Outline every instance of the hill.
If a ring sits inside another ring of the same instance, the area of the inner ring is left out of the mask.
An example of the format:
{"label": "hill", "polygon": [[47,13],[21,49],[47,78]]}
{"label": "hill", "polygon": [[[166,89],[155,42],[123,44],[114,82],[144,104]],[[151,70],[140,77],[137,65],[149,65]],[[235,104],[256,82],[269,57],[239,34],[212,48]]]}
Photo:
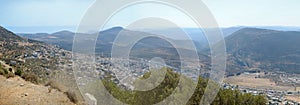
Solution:
{"label": "hill", "polygon": [[0,34],[1,38],[0,36],[0,41],[21,41],[24,40],[20,37],[16,35],[12,32],[7,30],[4,28],[0,26]]}
{"label": "hill", "polygon": [[[0,30],[0,74],[8,78],[14,78],[12,77],[21,78],[25,80],[38,85],[38,87],[41,85],[45,85],[49,83],[54,83],[51,81],[59,81],[54,84],[50,84],[50,86],[56,89],[60,87],[68,87],[65,89],[58,89],[63,93],[72,94],[70,100],[74,103],[80,103],[83,99],[79,95],[79,90],[75,87],[76,85],[75,79],[72,73],[73,73],[71,67],[72,61],[70,61],[71,57],[71,52],[64,50],[52,45],[45,43],[20,37],[10,31],[5,29],[1,27]],[[9,87],[5,87],[6,84],[9,85],[6,81],[1,81],[1,86],[4,86],[4,88],[11,88]],[[12,89],[12,91],[10,94],[15,94]],[[35,88],[34,86],[29,88]],[[0,96],[4,94],[2,92]]]}
{"label": "hill", "polygon": [[[182,79],[180,75],[169,68],[165,68],[166,70],[166,75],[160,85],[155,88],[151,90],[146,91],[130,90],[125,90],[121,88],[108,79],[103,80],[104,85],[106,89],[108,89],[109,93],[122,102],[131,105],[154,104],[161,102],[160,104],[172,104],[178,105],[176,104],[197,105],[202,104],[201,99],[204,94],[204,91],[210,91],[210,89],[214,89],[217,84],[211,86],[208,90],[204,90],[207,88],[208,80],[200,77],[198,79],[198,83],[196,83],[189,78],[183,76]],[[214,105],[230,105],[234,103],[237,105],[263,105],[268,101],[261,95],[254,95],[247,93],[242,93],[238,90],[226,89],[220,89],[216,96],[211,104]],[[94,96],[99,100],[103,100],[97,104],[100,104],[104,101],[106,105],[107,104],[113,104],[114,101],[110,102],[105,102],[104,99],[98,94]],[[150,78],[151,72],[146,72],[140,79],[145,79]],[[185,104],[185,100],[190,92],[193,92],[191,98]],[[146,85],[152,85],[155,83],[153,82],[143,84]],[[184,81],[185,85],[180,85],[179,81]],[[194,84],[196,87],[194,92],[192,88]],[[92,88],[89,93],[94,93]],[[173,100],[167,100],[164,98],[170,98]],[[92,87],[97,87],[96,85]],[[165,100],[162,102],[160,101]]]}
{"label": "hill", "polygon": [[[6,69],[12,69],[12,72],[18,71],[23,72],[29,74],[33,74],[37,76],[45,79],[50,75],[52,71],[49,70],[57,69],[58,68],[54,66],[50,66],[50,65],[54,65],[56,64],[59,57],[58,55],[56,56],[53,54],[59,54],[57,53],[62,51],[57,48],[57,47],[41,42],[25,38],[18,36],[12,32],[2,27],[0,29],[0,57],[1,65],[8,65],[11,67],[6,67]],[[33,80],[31,81],[36,83],[40,80]]]}
{"label": "hill", "polygon": [[291,73],[300,73],[299,69],[300,67],[300,50],[298,46],[300,45],[300,32],[292,31],[279,31],[263,29],[251,28],[244,28],[234,33],[225,39],[227,48],[228,55],[227,70],[231,73],[235,73],[248,70],[276,71],[281,71]]}

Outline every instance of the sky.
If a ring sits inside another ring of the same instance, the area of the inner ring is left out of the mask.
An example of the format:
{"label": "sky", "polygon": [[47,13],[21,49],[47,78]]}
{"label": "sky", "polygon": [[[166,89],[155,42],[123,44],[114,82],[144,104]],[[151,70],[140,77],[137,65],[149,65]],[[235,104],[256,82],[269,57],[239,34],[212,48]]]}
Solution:
{"label": "sky", "polygon": [[[64,30],[75,30],[77,25],[78,25],[88,9],[96,1],[92,0],[0,0],[0,25],[11,29],[18,32],[23,32],[26,30],[29,32],[44,31],[49,32],[55,31],[60,29]],[[300,26],[300,5],[300,0],[202,0],[206,5],[214,16],[220,27],[243,26]],[[106,27],[117,26],[115,25],[126,26],[131,22],[138,17],[146,16],[152,14],[159,16],[163,16],[166,18],[171,18],[175,19],[177,23],[183,27],[195,27],[192,23],[187,21],[187,18],[174,9],[163,6],[155,5],[141,5],[125,9],[115,16]]]}

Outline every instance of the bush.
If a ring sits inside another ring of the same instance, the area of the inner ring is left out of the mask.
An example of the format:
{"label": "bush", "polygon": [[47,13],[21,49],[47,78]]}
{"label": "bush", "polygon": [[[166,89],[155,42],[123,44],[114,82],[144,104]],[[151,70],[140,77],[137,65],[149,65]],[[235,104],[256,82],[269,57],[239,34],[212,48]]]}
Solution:
{"label": "bush", "polygon": [[23,73],[22,77],[24,80],[29,81],[33,83],[38,84],[39,82],[39,77],[33,73]]}
{"label": "bush", "polygon": [[12,68],[9,68],[9,72],[13,72]]}
{"label": "bush", "polygon": [[15,76],[12,72],[8,72],[8,70],[3,68],[0,68],[0,75],[2,75],[6,77],[7,78],[14,77]]}
{"label": "bush", "polygon": [[8,71],[6,69],[0,68],[0,75],[4,75],[4,76],[8,74]]}
{"label": "bush", "polygon": [[14,74],[10,72],[11,73],[6,74],[5,77],[8,78],[12,78],[16,76]]}
{"label": "bush", "polygon": [[[50,89],[55,89],[59,91],[64,93],[69,99],[70,101],[76,104],[81,105],[80,101],[81,103],[83,100],[82,98],[79,89],[78,91],[69,89],[69,88],[64,85],[59,81],[55,80],[50,80],[49,82],[45,84],[45,86],[49,86],[52,88]],[[85,105],[84,103],[83,105]]]}
{"label": "bush", "polygon": [[74,103],[78,103],[79,102],[79,98],[78,94],[77,94],[73,91],[71,90],[66,91],[68,92],[64,92],[70,100],[70,101]]}
{"label": "bush", "polygon": [[0,67],[0,75],[4,75],[5,74],[3,69]]}
{"label": "bush", "polygon": [[4,74],[8,74],[8,71],[6,69],[2,69],[4,70]]}
{"label": "bush", "polygon": [[50,81],[46,84],[45,85],[45,86],[49,86],[54,89],[57,89],[59,91],[64,92],[68,90],[68,88],[60,83],[56,81],[52,80]]}
{"label": "bush", "polygon": [[22,70],[18,69],[17,70],[15,73],[15,75],[21,76],[22,74]]}

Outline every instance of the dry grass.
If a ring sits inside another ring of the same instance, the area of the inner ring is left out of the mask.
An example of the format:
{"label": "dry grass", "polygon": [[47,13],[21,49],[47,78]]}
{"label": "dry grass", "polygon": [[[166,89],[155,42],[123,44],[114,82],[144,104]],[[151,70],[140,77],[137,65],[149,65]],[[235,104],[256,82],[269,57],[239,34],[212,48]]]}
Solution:
{"label": "dry grass", "polygon": [[53,89],[57,89],[58,91],[65,92],[69,89],[68,88],[59,82],[54,80],[49,81],[46,85],[45,83],[45,86],[49,86]]}
{"label": "dry grass", "polygon": [[15,77],[15,74],[10,72],[4,76],[7,78],[11,78]]}
{"label": "dry grass", "polygon": [[83,99],[80,93],[80,91],[72,88],[69,88],[64,85],[67,85],[60,82],[62,81],[53,80],[49,81],[46,85],[45,83],[45,86],[48,86],[52,88],[48,91],[51,92],[53,88],[54,89],[55,89],[59,91],[64,93],[69,99],[70,101],[79,105],[83,105],[84,101],[83,103]]}
{"label": "dry grass", "polygon": [[70,100],[71,101],[74,103],[78,103],[80,101],[80,97],[78,93],[77,95],[76,92],[71,90],[66,91],[68,92],[64,92]]}
{"label": "dry grass", "polygon": [[33,73],[23,73],[23,75],[21,76],[24,80],[29,81],[33,83],[38,84],[40,83],[39,77]]}
{"label": "dry grass", "polygon": [[300,95],[292,95],[288,96],[285,96],[286,99],[298,102],[300,102]]}

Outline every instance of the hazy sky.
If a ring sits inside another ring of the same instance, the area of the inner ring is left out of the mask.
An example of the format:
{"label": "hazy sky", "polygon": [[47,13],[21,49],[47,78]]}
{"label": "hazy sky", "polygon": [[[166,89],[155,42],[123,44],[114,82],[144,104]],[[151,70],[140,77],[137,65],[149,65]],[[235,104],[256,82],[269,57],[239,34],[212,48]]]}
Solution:
{"label": "hazy sky", "polygon": [[82,16],[90,5],[93,3],[93,0],[0,0],[0,14],[1,12],[0,19],[0,24],[6,26],[47,26],[68,25],[74,25],[78,24]]}
{"label": "hazy sky", "polygon": [[[222,27],[237,26],[300,26],[300,0],[203,0],[215,17],[218,23]],[[33,26],[74,26],[78,25],[82,17],[94,0],[0,0],[0,25],[5,27],[12,26],[22,27]],[[122,25],[130,20],[130,16],[134,16],[134,14],[140,14],[138,16],[143,15],[149,12],[143,12],[143,8],[132,8],[123,13],[119,14],[119,17],[122,17],[111,23]],[[175,17],[183,23],[185,27],[191,27],[181,16],[177,16],[177,12],[169,12],[170,14],[163,13],[171,10],[165,8],[157,6],[159,7],[152,8],[153,13],[157,12],[170,17]],[[127,15],[130,13],[132,15]]]}
{"label": "hazy sky", "polygon": [[208,7],[214,15],[221,26],[233,26],[237,25],[256,26],[277,26],[281,25],[286,26],[300,26],[300,0],[204,0]]}

